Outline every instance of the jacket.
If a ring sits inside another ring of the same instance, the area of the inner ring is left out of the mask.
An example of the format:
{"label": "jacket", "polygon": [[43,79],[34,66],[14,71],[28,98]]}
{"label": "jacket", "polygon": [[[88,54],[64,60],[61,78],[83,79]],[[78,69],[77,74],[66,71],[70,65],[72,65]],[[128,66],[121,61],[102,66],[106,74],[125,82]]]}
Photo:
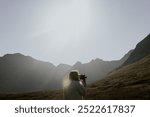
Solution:
{"label": "jacket", "polygon": [[65,88],[64,86],[64,93],[63,91],[64,99],[67,100],[82,100],[85,95],[86,90],[82,82],[80,81],[76,81],[72,80],[71,82],[70,80],[69,86],[68,84]]}

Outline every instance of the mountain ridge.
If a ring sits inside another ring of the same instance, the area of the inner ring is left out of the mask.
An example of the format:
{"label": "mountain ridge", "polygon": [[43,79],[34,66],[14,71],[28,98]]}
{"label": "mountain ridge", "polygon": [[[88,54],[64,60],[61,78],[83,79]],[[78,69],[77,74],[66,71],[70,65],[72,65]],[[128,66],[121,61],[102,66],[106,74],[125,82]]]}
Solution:
{"label": "mountain ridge", "polygon": [[[85,98],[86,99],[96,99],[94,100],[101,99],[132,99],[150,99],[150,58],[149,43],[148,45],[150,39],[148,35],[148,39],[147,37],[137,44],[136,48],[130,51],[126,54],[120,60],[116,61],[105,61],[98,59],[94,59],[87,63],[82,64],[81,62],[74,63],[74,68],[73,67],[68,71],[68,67],[67,64],[65,68],[67,68],[66,73],[69,73],[70,70],[75,69],[77,69],[75,67],[79,67],[79,71],[82,72],[82,70],[86,70],[91,73],[93,73],[90,75],[95,75],[93,67],[97,69],[95,70],[99,72],[99,71],[106,72],[103,70],[108,70],[108,66],[112,68],[112,67],[116,68],[116,63],[117,61],[117,65],[121,65],[119,68],[115,69],[108,74],[105,74],[103,78],[97,74],[99,78],[100,79],[93,79],[97,81],[91,81],[94,82],[87,86],[87,94]],[[19,93],[15,92],[14,93],[10,92],[1,92],[0,95],[0,99],[63,99],[63,93],[62,89],[60,90],[48,90],[46,89],[50,89],[49,85],[59,85],[55,82],[46,82],[43,86],[47,86],[44,90],[38,91],[33,91],[25,93],[23,92]],[[47,69],[49,75],[50,70],[41,65],[37,64],[40,66],[34,65],[35,68],[40,68],[40,70],[46,69],[44,71],[40,71],[40,74],[44,72],[44,76]],[[62,69],[64,69],[63,65],[64,64],[53,67],[52,65],[52,73],[56,73],[56,74],[61,72],[57,72],[56,69],[57,67],[61,70]],[[2,58],[0,56],[0,75],[1,75],[5,72],[2,72],[1,66],[3,62],[1,62]],[[146,41],[146,46],[142,43],[144,42],[145,44],[145,39],[149,41],[147,43]],[[105,68],[99,66],[101,65],[99,64],[106,65]],[[57,82],[62,82],[61,79],[56,79]],[[132,57],[137,61],[130,61]],[[1,81],[4,78],[0,77],[0,83],[3,84]],[[5,87],[2,86],[4,85],[0,85],[0,89]],[[12,70],[17,68],[11,66]],[[4,67],[6,69],[10,67],[10,66]],[[142,51],[145,54],[141,54]],[[56,78],[54,74],[53,78]],[[15,81],[17,80],[15,79],[11,78]],[[14,83],[18,84],[18,81]],[[9,65],[9,62],[6,63]],[[124,64],[124,63],[128,63],[129,64]],[[60,77],[59,75],[56,77]],[[9,86],[9,83],[8,85],[5,86]],[[89,76],[88,79],[90,79]],[[90,71],[89,69],[90,66]],[[41,81],[40,84],[42,83]],[[10,87],[13,88],[15,87]],[[46,90],[48,91],[43,91]]]}
{"label": "mountain ridge", "polygon": [[[86,74],[88,77],[88,81],[87,79],[88,84],[92,83],[93,82],[99,78],[99,72],[92,73],[96,67],[96,69],[101,68],[102,70],[102,65],[107,66],[108,66],[108,68],[115,66],[115,64],[121,64],[117,61],[113,61],[113,62],[108,61],[104,61],[98,58],[92,60],[88,63],[86,63],[82,64],[82,63],[78,61],[72,66],[65,64],[60,64],[56,66],[51,63],[38,60],[35,59],[29,56],[25,56],[25,55],[18,53],[14,53],[16,54],[7,54],[2,57],[0,57],[0,80],[1,82],[0,91],[9,92],[21,92],[36,91],[40,90],[57,89],[61,89],[62,87],[63,77],[71,71],[76,69],[79,70],[80,74]],[[103,72],[102,76],[105,76],[109,71],[107,72],[106,70],[105,75]],[[82,70],[80,70],[81,68],[82,66]]]}
{"label": "mountain ridge", "polygon": [[94,83],[88,87],[87,92],[86,99],[91,100],[126,100],[139,99],[137,100],[146,99],[150,99],[150,59],[150,54],[142,59],[132,64],[127,65],[113,72],[104,78]]}
{"label": "mountain ridge", "polygon": [[123,64],[127,59],[132,52],[132,50],[129,51],[119,60],[105,61],[101,59],[97,58],[92,60],[88,63],[84,63],[82,64],[81,62],[77,62],[74,64],[69,72],[72,70],[76,69],[78,70],[80,74],[84,74],[88,77],[87,80],[87,84],[89,84],[103,78],[109,73],[113,70],[117,68]]}
{"label": "mountain ridge", "polygon": [[135,62],[150,54],[150,34],[146,36],[143,40],[138,43],[133,51],[128,59],[124,62],[122,66],[124,66]]}
{"label": "mountain ridge", "polygon": [[131,53],[129,57],[127,57],[127,60],[118,68],[114,70],[103,79],[99,80],[96,82],[91,84],[91,85],[88,90],[88,95],[87,93],[86,99],[130,99],[150,99],[150,55],[150,34],[143,39],[143,40],[138,43]]}

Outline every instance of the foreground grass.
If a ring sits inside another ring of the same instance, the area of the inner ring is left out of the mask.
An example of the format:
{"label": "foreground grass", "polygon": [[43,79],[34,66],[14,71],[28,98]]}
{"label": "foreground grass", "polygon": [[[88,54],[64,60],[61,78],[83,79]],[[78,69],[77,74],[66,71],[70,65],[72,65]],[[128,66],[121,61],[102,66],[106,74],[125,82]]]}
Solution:
{"label": "foreground grass", "polygon": [[54,91],[40,91],[36,92],[22,93],[0,93],[0,99],[8,100],[12,99],[10,100],[58,100],[63,99],[63,95],[62,90],[56,90]]}
{"label": "foreground grass", "polygon": [[150,99],[150,56],[147,57],[137,62],[126,66],[110,74],[105,78],[94,83],[89,87],[87,94],[86,99],[92,99],[96,100],[101,99],[120,99],[118,100],[127,99]]}

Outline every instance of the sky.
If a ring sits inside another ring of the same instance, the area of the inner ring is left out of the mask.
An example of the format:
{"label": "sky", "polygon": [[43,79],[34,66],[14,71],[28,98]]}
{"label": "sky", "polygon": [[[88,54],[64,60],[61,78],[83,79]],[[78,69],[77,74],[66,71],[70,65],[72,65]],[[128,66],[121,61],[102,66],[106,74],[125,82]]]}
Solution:
{"label": "sky", "polygon": [[78,61],[85,63],[97,58],[105,60],[118,60],[131,49],[135,48],[136,44],[139,42],[150,33],[150,17],[149,13],[150,9],[150,0],[0,0],[0,56],[10,53],[10,54],[17,53],[21,53],[39,60],[50,62],[56,65],[63,63],[72,65]]}

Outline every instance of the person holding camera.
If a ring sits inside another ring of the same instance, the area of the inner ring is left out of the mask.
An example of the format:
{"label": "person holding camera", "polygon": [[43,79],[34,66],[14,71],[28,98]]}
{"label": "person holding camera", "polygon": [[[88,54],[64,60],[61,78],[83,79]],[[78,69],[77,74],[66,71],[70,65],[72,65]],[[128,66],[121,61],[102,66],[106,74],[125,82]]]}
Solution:
{"label": "person holding camera", "polygon": [[86,79],[85,75],[79,75],[79,72],[77,71],[71,71],[69,75],[69,82],[67,86],[64,86],[63,93],[64,99],[67,100],[83,100],[84,97],[86,92],[86,82],[85,77]]}

